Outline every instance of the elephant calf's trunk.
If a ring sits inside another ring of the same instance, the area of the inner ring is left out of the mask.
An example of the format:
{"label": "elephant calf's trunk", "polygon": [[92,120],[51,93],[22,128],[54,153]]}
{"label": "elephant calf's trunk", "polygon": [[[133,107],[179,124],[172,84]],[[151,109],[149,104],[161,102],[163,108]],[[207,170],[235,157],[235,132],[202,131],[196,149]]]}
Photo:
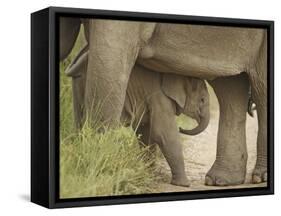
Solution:
{"label": "elephant calf's trunk", "polygon": [[182,133],[188,135],[196,135],[200,133],[206,129],[209,123],[210,118],[209,115],[208,116],[200,118],[200,122],[199,122],[197,127],[193,129],[189,130],[184,129],[180,127],[179,129],[180,133]]}

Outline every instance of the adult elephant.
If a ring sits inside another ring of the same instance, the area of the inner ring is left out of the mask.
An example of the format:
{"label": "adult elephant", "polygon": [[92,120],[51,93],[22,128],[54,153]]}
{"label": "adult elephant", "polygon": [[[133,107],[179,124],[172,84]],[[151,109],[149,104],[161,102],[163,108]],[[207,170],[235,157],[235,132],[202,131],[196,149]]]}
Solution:
{"label": "adult elephant", "polygon": [[252,182],[257,183],[267,181],[267,87],[266,83],[267,77],[267,34],[265,29],[209,26],[155,23],[93,19],[88,21],[89,59],[87,69],[85,100],[85,108],[88,113],[92,109],[94,98],[102,99],[104,105],[102,112],[103,120],[110,123],[119,121],[124,103],[128,81],[133,67],[137,63],[149,69],[164,73],[173,72],[180,75],[196,77],[211,80],[210,83],[214,89],[218,98],[220,106],[220,114],[216,160],[206,176],[206,185],[231,185],[243,183],[245,179],[247,158],[245,127],[249,85],[251,85],[253,99],[256,104],[259,128],[257,142],[257,159],[255,168],[252,175]]}

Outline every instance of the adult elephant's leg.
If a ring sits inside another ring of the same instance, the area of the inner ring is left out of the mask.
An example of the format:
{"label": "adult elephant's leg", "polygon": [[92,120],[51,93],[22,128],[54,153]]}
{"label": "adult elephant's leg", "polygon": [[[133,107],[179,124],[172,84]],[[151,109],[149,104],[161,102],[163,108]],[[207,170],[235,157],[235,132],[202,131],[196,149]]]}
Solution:
{"label": "adult elephant's leg", "polygon": [[258,120],[258,127],[257,148],[257,158],[255,167],[253,172],[252,179],[252,183],[259,183],[267,181],[267,126],[267,52],[266,37],[263,42],[260,54],[257,62],[251,73],[251,83],[252,89],[253,99],[256,104],[257,108]]}
{"label": "adult elephant's leg", "polygon": [[89,23],[89,57],[88,61],[86,85],[85,100],[85,107],[89,118],[93,123],[96,117],[91,114],[99,105],[100,109],[99,112],[103,122],[111,123],[115,121],[119,121],[123,107],[127,85],[131,70],[134,65],[139,49],[139,25],[133,22],[118,21],[104,20],[91,20]]}
{"label": "adult elephant's leg", "polygon": [[216,160],[206,176],[205,183],[207,185],[230,185],[241,184],[245,181],[247,159],[246,136],[246,129],[245,129],[248,98],[249,83],[247,75],[243,73],[239,75],[230,77],[220,78],[210,82],[218,98],[220,109],[219,127],[217,141],[217,151]]}
{"label": "adult elephant's leg", "polygon": [[81,128],[83,125],[85,119],[84,112],[84,103],[85,87],[85,83],[86,73],[84,73],[80,75],[82,76],[72,78],[72,84],[73,102],[73,107],[74,115],[75,125],[77,129],[81,129]]}
{"label": "adult elephant's leg", "polygon": [[83,125],[85,119],[84,112],[84,105],[85,87],[87,71],[88,55],[88,46],[85,46],[77,55],[73,60],[68,67],[65,72],[68,76],[72,77],[72,86],[73,102],[73,106],[75,125],[77,129],[81,129]]}
{"label": "adult elephant's leg", "polygon": [[[255,99],[257,108],[258,120],[258,127],[257,148],[257,158],[255,167],[252,176],[252,181],[253,183],[257,183],[266,182],[267,180],[267,105],[266,92],[266,88],[267,87],[263,86],[264,90],[262,90],[263,93],[260,92],[258,99]],[[257,98],[257,96],[254,96],[254,98]],[[256,93],[254,94],[252,95],[256,95]]]}

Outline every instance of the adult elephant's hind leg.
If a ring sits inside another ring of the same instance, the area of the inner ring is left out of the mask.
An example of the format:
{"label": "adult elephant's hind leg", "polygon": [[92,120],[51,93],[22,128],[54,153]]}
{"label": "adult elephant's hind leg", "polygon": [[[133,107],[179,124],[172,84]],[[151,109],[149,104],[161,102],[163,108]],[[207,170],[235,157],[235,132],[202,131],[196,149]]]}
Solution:
{"label": "adult elephant's hind leg", "polygon": [[266,96],[266,92],[265,90],[263,97],[259,96],[260,98],[256,101],[258,117],[258,127],[257,148],[257,158],[255,167],[252,176],[252,181],[253,183],[257,183],[266,182],[267,180],[267,117]]}
{"label": "adult elephant's hind leg", "polygon": [[218,98],[220,109],[220,114],[219,127],[217,141],[217,152],[216,159],[213,165],[206,175],[205,182],[206,185],[219,185],[217,186],[235,185],[244,183],[246,172],[247,157],[246,138],[246,129],[245,129],[248,98],[249,83],[247,74],[243,73],[236,76],[220,78],[210,82]]}
{"label": "adult elephant's hind leg", "polygon": [[262,45],[258,60],[252,72],[251,83],[254,102],[255,102],[257,107],[258,121],[258,127],[257,148],[257,158],[255,167],[252,176],[252,182],[255,183],[267,182],[267,51],[266,38]]}

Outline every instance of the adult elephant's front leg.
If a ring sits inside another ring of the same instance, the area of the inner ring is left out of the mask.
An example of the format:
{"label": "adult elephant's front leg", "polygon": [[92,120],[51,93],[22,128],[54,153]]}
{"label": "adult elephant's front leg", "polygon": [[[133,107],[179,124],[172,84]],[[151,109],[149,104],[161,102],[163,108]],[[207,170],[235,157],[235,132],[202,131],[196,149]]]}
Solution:
{"label": "adult elephant's front leg", "polygon": [[89,53],[86,84],[85,99],[85,109],[91,123],[96,122],[97,117],[101,117],[101,120],[110,124],[120,120],[121,112],[123,108],[126,92],[127,85],[131,70],[135,63],[139,48],[139,27],[136,23],[121,21],[99,20],[91,20],[89,23]]}
{"label": "adult elephant's front leg", "polygon": [[245,130],[248,99],[249,82],[246,74],[241,74],[239,75],[230,77],[220,78],[210,82],[218,98],[220,109],[219,127],[217,141],[217,151],[216,160],[206,176],[205,183],[207,185],[235,185],[244,183],[246,172],[247,159],[246,136],[246,128]]}

